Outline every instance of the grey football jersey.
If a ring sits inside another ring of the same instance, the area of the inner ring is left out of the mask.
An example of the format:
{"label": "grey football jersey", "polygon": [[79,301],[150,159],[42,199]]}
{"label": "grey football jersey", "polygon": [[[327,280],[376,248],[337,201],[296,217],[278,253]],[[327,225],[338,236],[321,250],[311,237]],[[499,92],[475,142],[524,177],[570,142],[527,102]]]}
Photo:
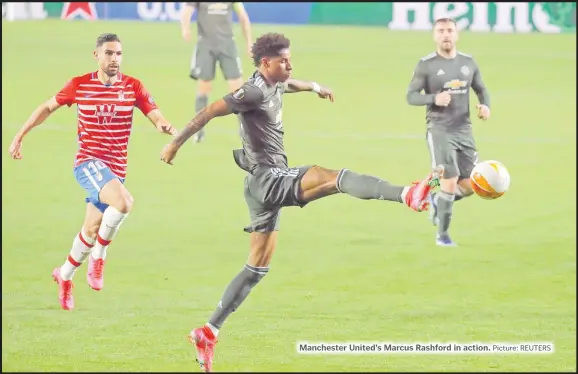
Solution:
{"label": "grey football jersey", "polygon": [[237,114],[241,124],[241,133],[243,149],[235,151],[235,159],[238,165],[243,169],[251,172],[259,166],[280,167],[288,167],[287,159],[284,148],[283,138],[284,134],[282,118],[282,96],[285,90],[284,83],[269,85],[257,70],[243,86],[236,91],[225,95],[224,99],[231,109],[233,113]]}
{"label": "grey football jersey", "polygon": [[[447,59],[435,53],[430,54],[419,61],[407,91],[407,102],[412,105],[427,105],[426,120],[429,128],[433,127],[447,129],[471,128],[469,92],[470,87],[475,91],[481,104],[489,105],[491,100],[483,82],[479,68],[471,56],[458,52],[455,58]],[[451,102],[447,107],[435,106],[435,95],[443,91],[449,91],[451,95]],[[425,95],[419,94],[423,90]]]}
{"label": "grey football jersey", "polygon": [[216,44],[229,39],[233,38],[233,2],[200,2],[198,3],[187,3],[187,4],[196,8],[197,14],[197,30],[199,38]]}

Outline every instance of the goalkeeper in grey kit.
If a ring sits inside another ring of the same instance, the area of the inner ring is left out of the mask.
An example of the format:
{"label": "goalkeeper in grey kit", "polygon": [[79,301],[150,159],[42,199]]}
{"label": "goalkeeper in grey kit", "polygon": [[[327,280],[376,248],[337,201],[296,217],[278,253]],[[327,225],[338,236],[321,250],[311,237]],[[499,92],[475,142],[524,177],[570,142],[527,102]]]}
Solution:
{"label": "goalkeeper in grey kit", "polygon": [[477,95],[479,102],[477,106],[478,117],[486,121],[490,116],[490,100],[488,91],[484,84],[477,64],[472,57],[457,51],[456,46],[458,35],[455,20],[446,18],[436,20],[434,27],[434,39],[437,51],[422,58],[418,63],[407,91],[407,101],[410,105],[426,106],[427,133],[426,137],[431,159],[432,165],[442,164],[445,168],[443,178],[440,182],[440,191],[430,195],[430,218],[437,229],[436,244],[442,246],[456,246],[449,235],[449,228],[452,215],[452,207],[454,202],[473,194],[469,178],[474,166],[478,160],[477,148],[473,137],[470,115],[469,90],[470,86]]}

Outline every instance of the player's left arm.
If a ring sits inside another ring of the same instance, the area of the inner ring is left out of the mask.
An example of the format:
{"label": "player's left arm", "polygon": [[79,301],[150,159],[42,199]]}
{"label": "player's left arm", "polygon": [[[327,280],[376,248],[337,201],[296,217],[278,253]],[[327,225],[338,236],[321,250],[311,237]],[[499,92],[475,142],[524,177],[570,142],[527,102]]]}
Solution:
{"label": "player's left arm", "polygon": [[163,115],[158,108],[150,111],[146,116],[160,132],[172,135],[176,135],[177,131],[169,122]]}
{"label": "player's left arm", "polygon": [[157,129],[159,132],[168,134],[175,135],[177,131],[166,119],[163,115],[152,97],[141,83],[136,81],[132,84],[135,91],[135,106],[140,109],[142,113],[146,116]]}
{"label": "player's left arm", "polygon": [[284,93],[295,93],[300,92],[309,91],[317,93],[319,97],[324,99],[328,98],[332,103],[334,100],[334,95],[330,89],[319,85],[318,83],[314,82],[303,81],[289,78],[284,84],[285,88]]}
{"label": "player's left arm", "polygon": [[247,50],[250,56],[252,55],[251,48],[253,43],[251,26],[251,22],[242,2],[234,2],[233,5],[233,9],[237,15],[242,31],[244,38],[245,38]]}
{"label": "player's left arm", "polygon": [[482,77],[479,67],[475,63],[475,68],[474,72],[471,86],[478,98],[479,103],[476,107],[478,110],[478,118],[486,120],[490,117],[490,96],[489,92],[484,83]]}
{"label": "player's left arm", "polygon": [[214,118],[251,111],[259,107],[263,101],[263,92],[256,86],[251,83],[247,82],[237,90],[226,95],[222,98],[212,103],[201,110],[195,116],[178,135],[174,138],[172,142],[166,145],[161,152],[161,161],[171,164],[179,149],[186,141],[210,122]]}
{"label": "player's left arm", "polygon": [[217,117],[225,116],[234,113],[224,99],[221,99],[212,103],[201,110],[195,116],[178,135],[176,135],[171,143],[165,145],[161,153],[161,161],[166,163],[172,165],[172,162],[181,146],[191,137],[213,119]]}

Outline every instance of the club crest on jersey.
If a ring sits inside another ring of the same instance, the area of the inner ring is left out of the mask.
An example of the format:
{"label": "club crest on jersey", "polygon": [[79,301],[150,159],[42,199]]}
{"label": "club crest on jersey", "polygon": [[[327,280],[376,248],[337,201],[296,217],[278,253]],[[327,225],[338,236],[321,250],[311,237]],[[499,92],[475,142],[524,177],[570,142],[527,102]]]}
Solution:
{"label": "club crest on jersey", "polygon": [[99,125],[100,124],[106,124],[110,122],[112,118],[116,117],[116,107],[113,103],[112,105],[96,105],[96,110],[94,115],[97,117]]}
{"label": "club crest on jersey", "polygon": [[120,102],[123,102],[124,100],[124,93],[125,92],[121,91],[118,94],[118,98]]}
{"label": "club crest on jersey", "polygon": [[243,98],[244,96],[244,90],[241,88],[240,88],[233,94],[233,98],[236,98],[234,99],[239,100]]}
{"label": "club crest on jersey", "polygon": [[463,75],[468,76],[470,73],[470,69],[465,65],[461,67],[461,71]]}

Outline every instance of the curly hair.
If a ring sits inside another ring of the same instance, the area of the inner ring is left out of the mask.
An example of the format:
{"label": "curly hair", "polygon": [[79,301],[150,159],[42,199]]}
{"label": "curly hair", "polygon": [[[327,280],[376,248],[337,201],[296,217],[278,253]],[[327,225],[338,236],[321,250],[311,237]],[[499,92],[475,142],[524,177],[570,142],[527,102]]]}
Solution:
{"label": "curly hair", "polygon": [[274,33],[265,34],[258,38],[252,46],[253,61],[255,66],[258,67],[260,66],[262,57],[274,57],[279,55],[279,53],[282,49],[286,49],[290,47],[290,40],[282,34]]}

